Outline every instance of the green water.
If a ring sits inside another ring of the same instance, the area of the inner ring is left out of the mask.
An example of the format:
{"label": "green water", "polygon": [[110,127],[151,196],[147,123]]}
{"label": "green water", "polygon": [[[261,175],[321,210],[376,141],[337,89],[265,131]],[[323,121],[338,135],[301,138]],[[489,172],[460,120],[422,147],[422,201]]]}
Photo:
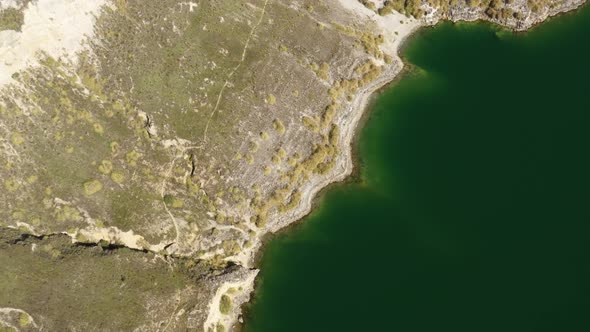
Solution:
{"label": "green water", "polygon": [[328,190],[315,212],[299,225],[268,243],[261,264],[262,272],[252,306],[246,314],[246,332],[330,331],[513,332],[544,331],[559,332],[590,331],[590,6],[577,13],[554,19],[526,34],[515,35],[488,24],[445,24],[424,31],[409,42],[403,56],[416,68],[378,98],[361,133],[359,145],[360,179]]}

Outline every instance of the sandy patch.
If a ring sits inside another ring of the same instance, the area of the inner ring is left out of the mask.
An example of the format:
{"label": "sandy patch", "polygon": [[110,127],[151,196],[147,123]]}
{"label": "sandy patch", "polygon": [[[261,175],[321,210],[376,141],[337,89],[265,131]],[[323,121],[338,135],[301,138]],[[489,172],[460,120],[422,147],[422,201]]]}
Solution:
{"label": "sandy patch", "polygon": [[[66,62],[75,62],[77,53],[83,49],[85,39],[93,35],[95,19],[99,12],[101,6],[105,4],[106,0],[40,0],[30,3],[24,11],[24,24],[21,32],[9,30],[0,32],[0,86],[11,82],[13,74],[30,66],[38,64],[38,58],[40,51],[54,58],[61,58]],[[2,0],[2,6],[12,6],[17,4],[15,0]]]}
{"label": "sandy patch", "polygon": [[17,9],[20,8],[20,3],[16,0],[4,0],[0,1],[0,9],[15,8]]}
{"label": "sandy patch", "polygon": [[[154,252],[159,252],[163,250],[167,243],[162,243],[155,245],[151,245],[143,236],[136,234],[131,230],[125,232],[115,227],[102,228],[83,229],[79,230],[78,234],[68,234],[74,243],[78,242],[87,243],[98,243],[102,241],[105,241],[111,244],[123,246],[133,249],[140,250],[148,250]],[[77,235],[82,235],[83,241],[77,240],[81,237]]]}
{"label": "sandy patch", "polygon": [[31,315],[23,310],[15,308],[4,307],[6,308],[0,308],[0,326],[4,325],[3,326],[14,329],[14,331],[19,331],[22,329],[37,329],[39,328],[37,324]]}
{"label": "sandy patch", "polygon": [[[218,289],[209,304],[209,312],[203,327],[205,332],[211,327],[215,332],[215,327],[219,324],[223,324],[227,331],[237,321],[239,316],[241,313],[241,305],[249,301],[250,295],[254,289],[254,282],[259,270],[251,270],[242,280],[229,282],[224,282]],[[220,308],[221,299],[224,294],[231,298],[232,302],[231,311],[227,314],[221,313]]]}

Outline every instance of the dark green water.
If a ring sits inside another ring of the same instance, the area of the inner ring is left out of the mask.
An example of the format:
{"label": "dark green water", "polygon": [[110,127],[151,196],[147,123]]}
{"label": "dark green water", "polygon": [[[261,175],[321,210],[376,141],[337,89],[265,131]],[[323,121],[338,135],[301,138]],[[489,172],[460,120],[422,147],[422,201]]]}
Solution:
{"label": "dark green water", "polygon": [[403,55],[417,67],[379,97],[359,138],[360,180],[332,188],[324,196],[318,209],[291,231],[272,240],[265,249],[257,292],[245,320],[247,332],[329,331],[510,332],[546,331],[557,332],[590,331],[590,6],[581,11],[555,19],[526,34],[515,35],[486,24],[443,24],[425,31],[408,43]]}

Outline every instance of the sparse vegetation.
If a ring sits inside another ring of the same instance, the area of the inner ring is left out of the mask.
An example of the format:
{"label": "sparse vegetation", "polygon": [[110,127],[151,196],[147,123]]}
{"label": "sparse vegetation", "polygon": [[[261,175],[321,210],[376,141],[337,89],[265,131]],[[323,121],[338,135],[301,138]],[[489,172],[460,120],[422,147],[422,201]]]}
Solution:
{"label": "sparse vegetation", "polygon": [[258,151],[259,145],[257,142],[251,141],[248,146],[248,150],[253,153],[257,151]]}
{"label": "sparse vegetation", "polygon": [[221,323],[218,323],[216,326],[216,332],[226,332],[225,326]]}
{"label": "sparse vegetation", "polygon": [[276,98],[273,94],[269,94],[269,96],[267,98],[267,102],[269,105],[273,105],[276,104]]}
{"label": "sparse vegetation", "polygon": [[282,121],[278,119],[274,119],[276,120],[273,120],[273,127],[275,130],[277,132],[282,135],[283,134],[285,133],[285,129],[286,129]]}
{"label": "sparse vegetation", "polygon": [[179,209],[184,207],[184,202],[180,199],[176,197],[173,195],[168,194],[163,197],[163,199],[164,203],[171,208],[175,209]]}
{"label": "sparse vegetation", "polygon": [[116,171],[115,171],[111,173],[110,177],[112,181],[118,184],[122,184],[125,180],[125,178],[124,174]]}
{"label": "sparse vegetation", "polygon": [[21,28],[24,23],[24,15],[22,9],[12,8],[7,8],[0,11],[0,31],[9,30],[21,31]]}
{"label": "sparse vegetation", "polygon": [[99,172],[103,174],[107,175],[111,173],[113,169],[113,165],[111,161],[107,160],[102,160],[98,168]]}
{"label": "sparse vegetation", "polygon": [[[82,326],[101,326],[101,330],[114,331],[134,330],[151,323],[155,324],[167,319],[174,309],[164,305],[179,299],[188,306],[196,305],[197,289],[206,290],[207,285],[200,280],[207,269],[200,263],[193,264],[191,259],[177,259],[166,262],[156,258],[155,254],[123,249],[110,250],[107,255],[99,246],[80,246],[73,244],[70,238],[64,235],[47,236],[43,239],[28,239],[17,245],[7,245],[12,241],[20,238],[20,234],[15,230],[2,229],[0,239],[1,246],[0,263],[4,270],[13,273],[19,278],[4,278],[0,284],[0,293],[9,296],[10,304],[27,312],[40,313],[32,318],[42,317],[43,328],[50,331],[76,330]],[[10,323],[24,331],[36,330],[30,316],[23,312],[15,312]],[[187,316],[179,316],[178,322],[183,326]],[[45,301],[30,301],[40,296],[46,296]],[[47,310],[47,306],[60,309],[67,306],[68,310]],[[6,296],[1,296],[4,306],[8,305]],[[149,279],[150,287],[146,287],[145,277]],[[80,287],[86,290],[80,297]],[[39,284],[39,277],[44,281]]]}
{"label": "sparse vegetation", "polygon": [[103,189],[103,185],[100,181],[96,179],[92,179],[87,181],[83,183],[84,192],[88,197],[97,193]]}
{"label": "sparse vegetation", "polygon": [[374,11],[376,10],[376,6],[375,5],[372,1],[368,0],[359,0],[363,5],[369,9]]}
{"label": "sparse vegetation", "polygon": [[15,132],[11,135],[11,140],[12,144],[17,145],[17,146],[22,144],[26,141],[25,140],[21,133]]}
{"label": "sparse vegetation", "polygon": [[[522,20],[524,17],[524,13],[516,11],[512,8],[506,7],[513,4],[513,0],[490,0],[425,0],[413,0],[409,1],[405,0],[388,0],[384,2],[383,6],[379,8],[375,8],[369,0],[358,0],[364,5],[384,16],[390,14],[394,11],[420,19],[425,14],[421,6],[423,3],[427,3],[430,7],[437,8],[444,13],[447,13],[452,7],[465,6],[472,9],[481,9],[485,15],[494,20],[505,21],[512,19]],[[551,5],[551,1],[547,0],[528,0],[527,5],[533,13],[538,13],[541,9]]]}
{"label": "sparse vegetation", "polygon": [[232,307],[232,302],[231,298],[227,295],[226,296],[225,294],[221,296],[220,303],[220,307],[219,309],[221,313],[226,315],[229,314],[230,311]]}
{"label": "sparse vegetation", "polygon": [[317,118],[313,118],[309,116],[303,116],[302,119],[303,124],[306,128],[310,130],[310,131],[317,132],[319,131],[319,122]]}
{"label": "sparse vegetation", "polygon": [[29,315],[25,313],[21,313],[19,316],[19,326],[23,328],[24,328],[28,327],[31,323],[31,320]]}

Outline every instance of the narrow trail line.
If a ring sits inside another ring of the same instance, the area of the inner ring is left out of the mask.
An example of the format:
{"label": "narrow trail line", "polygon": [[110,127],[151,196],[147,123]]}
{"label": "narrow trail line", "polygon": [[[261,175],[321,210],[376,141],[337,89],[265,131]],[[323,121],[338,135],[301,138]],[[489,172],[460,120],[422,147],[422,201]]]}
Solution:
{"label": "narrow trail line", "polygon": [[[179,294],[176,294],[176,301],[177,303],[171,315],[168,320],[166,325],[162,331],[163,332],[169,331],[168,330],[172,323],[175,317],[179,307],[181,303],[181,299]],[[158,327],[158,332],[161,330]]]}
{"label": "narrow trail line", "polygon": [[174,226],[176,232],[175,243],[178,245],[180,234],[180,227],[177,220],[164,201],[166,186],[168,179],[172,174],[175,164],[184,154],[188,150],[194,148],[203,149],[207,142],[207,135],[209,127],[213,117],[218,109],[225,90],[230,83],[230,80],[239,69],[244,61],[251,40],[254,35],[256,30],[262,22],[265,15],[267,6],[270,0],[265,0],[260,17],[250,32],[243,49],[240,61],[228,76],[218,95],[215,106],[210,115],[209,116],[204,132],[202,145],[194,147],[184,147],[179,149],[178,153],[171,162],[160,186],[160,194],[163,206],[171,221]]}
{"label": "narrow trail line", "polygon": [[175,238],[174,243],[178,243],[178,241],[180,234],[180,228],[178,223],[175,217],[167,206],[164,200],[166,188],[166,185],[173,172],[175,164],[180,158],[184,156],[185,152],[192,149],[201,149],[204,147],[201,145],[199,146],[194,146],[182,147],[178,148],[177,154],[174,158],[170,163],[167,171],[163,177],[162,183],[160,185],[159,191],[161,200],[165,210],[174,226],[176,234]]}
{"label": "narrow trail line", "polygon": [[261,23],[265,15],[267,6],[270,0],[265,0],[260,17],[258,21],[252,29],[245,43],[240,62],[238,64],[232,71],[228,76],[224,84],[221,89],[216,102],[215,106],[210,115],[208,120],[204,131],[203,142],[205,145],[207,142],[207,135],[209,127],[213,117],[218,109],[223,96],[223,94],[226,88],[230,83],[230,80],[237,71],[241,66],[245,59],[245,58],[249,44],[256,30]]}

